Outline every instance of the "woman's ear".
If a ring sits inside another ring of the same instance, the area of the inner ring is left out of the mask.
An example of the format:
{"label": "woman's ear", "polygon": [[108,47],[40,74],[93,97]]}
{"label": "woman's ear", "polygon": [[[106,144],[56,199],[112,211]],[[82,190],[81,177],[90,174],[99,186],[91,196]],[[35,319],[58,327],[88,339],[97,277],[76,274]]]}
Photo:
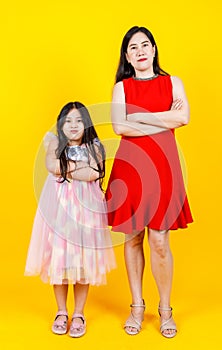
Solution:
{"label": "woman's ear", "polygon": [[153,49],[153,57],[155,57],[156,50],[156,46],[154,44]]}
{"label": "woman's ear", "polygon": [[130,63],[129,57],[127,53],[125,53],[125,56],[128,63]]}

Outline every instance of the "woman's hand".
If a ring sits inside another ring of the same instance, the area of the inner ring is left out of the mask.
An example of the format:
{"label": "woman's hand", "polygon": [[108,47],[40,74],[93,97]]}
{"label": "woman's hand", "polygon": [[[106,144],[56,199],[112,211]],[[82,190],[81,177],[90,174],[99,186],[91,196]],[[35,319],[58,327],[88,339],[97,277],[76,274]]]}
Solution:
{"label": "woman's hand", "polygon": [[[139,120],[141,119],[141,113],[135,113],[131,114],[127,114],[126,119],[128,120],[126,121],[133,122],[137,122],[141,123],[143,121]],[[183,105],[183,100],[179,98],[175,100],[174,100],[171,106],[171,109],[169,110],[178,110],[182,109]]]}
{"label": "woman's hand", "polygon": [[183,103],[182,99],[178,98],[179,99],[174,100],[171,106],[171,110],[179,110],[183,107]]}

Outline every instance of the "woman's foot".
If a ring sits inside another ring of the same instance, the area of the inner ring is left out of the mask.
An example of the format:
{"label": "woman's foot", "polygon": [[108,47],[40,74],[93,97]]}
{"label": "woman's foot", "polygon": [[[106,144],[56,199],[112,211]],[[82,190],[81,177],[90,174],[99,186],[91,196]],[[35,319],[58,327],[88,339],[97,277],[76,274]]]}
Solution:
{"label": "woman's foot", "polygon": [[131,335],[135,335],[139,333],[141,329],[141,325],[144,318],[145,304],[143,299],[141,303],[142,304],[131,304],[130,306],[132,309],[130,315],[127,320],[124,326],[124,329],[127,334]]}
{"label": "woman's foot", "polygon": [[72,319],[69,334],[72,337],[79,337],[83,336],[86,332],[86,322],[84,317],[82,314],[74,313]]}
{"label": "woman's foot", "polygon": [[67,333],[68,321],[68,314],[66,310],[64,311],[61,310],[57,312],[55,319],[52,326],[52,332],[59,335],[62,335]]}
{"label": "woman's foot", "polygon": [[176,324],[175,323],[172,316],[172,307],[160,307],[159,305],[158,310],[160,317],[160,330],[162,335],[167,338],[174,338],[177,332]]}

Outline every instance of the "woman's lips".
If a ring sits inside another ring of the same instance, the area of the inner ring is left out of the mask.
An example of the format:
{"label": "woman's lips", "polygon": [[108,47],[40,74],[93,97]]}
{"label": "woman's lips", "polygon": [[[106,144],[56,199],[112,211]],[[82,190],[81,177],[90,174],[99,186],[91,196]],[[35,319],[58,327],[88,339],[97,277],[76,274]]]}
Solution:
{"label": "woman's lips", "polygon": [[147,60],[147,58],[142,58],[138,60],[138,62],[142,62]]}

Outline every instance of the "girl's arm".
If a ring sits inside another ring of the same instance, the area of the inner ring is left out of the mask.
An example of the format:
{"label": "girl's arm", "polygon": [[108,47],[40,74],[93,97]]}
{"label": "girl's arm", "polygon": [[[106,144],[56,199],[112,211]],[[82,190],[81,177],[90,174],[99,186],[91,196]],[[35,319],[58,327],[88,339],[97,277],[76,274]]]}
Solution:
{"label": "girl's arm", "polygon": [[173,103],[170,110],[162,112],[154,113],[139,113],[131,114],[127,115],[127,120],[131,122],[144,123],[150,125],[164,127],[167,129],[171,129],[180,127],[184,125],[188,124],[190,116],[189,110],[189,106],[183,85],[182,81],[177,77],[173,76],[171,79],[173,87]]}
{"label": "girl's arm", "polygon": [[149,135],[166,131],[165,127],[156,126],[144,124],[134,121],[128,120],[126,113],[125,93],[124,92],[123,83],[122,81],[115,84],[113,91],[112,104],[112,109],[111,111],[113,128],[116,134],[120,135],[131,136],[140,136]]}
{"label": "girl's arm", "polygon": [[[76,180],[85,181],[94,181],[98,179],[100,175],[99,172],[100,171],[96,171],[98,168],[97,164],[94,158],[89,153],[89,164],[85,162],[81,161],[80,162],[76,162],[76,167],[74,171],[72,173],[72,178]],[[101,155],[97,146],[95,144],[95,148],[97,152],[97,156],[99,161],[100,161],[101,166],[103,165],[102,162]]]}
{"label": "girl's arm", "polygon": [[[88,163],[82,161],[74,162],[72,161],[68,162],[68,172],[67,177],[70,178],[77,180],[84,181],[93,181],[99,178],[99,174],[100,173],[93,169],[92,168],[98,169],[95,160],[92,160],[91,165],[90,167]],[[56,176],[60,176],[61,175],[60,170],[60,162],[58,158],[56,156],[56,150],[58,146],[58,139],[52,139],[49,143],[47,150],[46,157],[46,167],[49,172]]]}
{"label": "girl's arm", "polygon": [[[76,166],[75,170],[71,172],[72,179],[89,182],[97,180],[99,177],[99,172],[90,167],[88,163],[79,161],[81,162],[76,162]],[[97,169],[97,166],[96,167]]]}
{"label": "girl's arm", "polygon": [[49,141],[46,154],[46,158],[45,162],[47,170],[51,173],[55,175],[60,175],[60,162],[58,158],[57,160],[56,153],[57,152],[55,152],[58,146],[58,139],[56,138]]}
{"label": "girl's arm", "polygon": [[[60,170],[60,161],[57,157],[56,154],[56,150],[58,146],[58,141],[57,137],[49,141],[47,150],[46,155],[46,159],[45,161],[47,170],[51,173],[56,176],[60,176],[61,175]],[[75,168],[75,164],[72,162],[68,162],[68,173],[72,172]]]}

